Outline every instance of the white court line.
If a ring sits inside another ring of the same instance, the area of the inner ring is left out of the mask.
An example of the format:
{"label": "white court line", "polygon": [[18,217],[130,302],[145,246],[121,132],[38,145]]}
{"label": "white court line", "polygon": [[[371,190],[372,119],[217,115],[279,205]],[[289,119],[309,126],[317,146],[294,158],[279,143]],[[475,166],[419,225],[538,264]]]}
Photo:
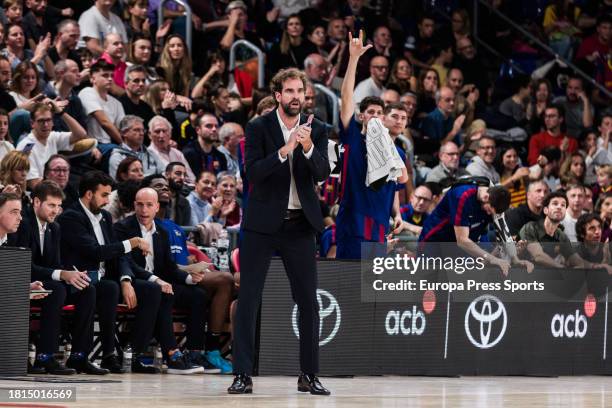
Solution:
{"label": "white court line", "polygon": [[606,293],[605,314],[604,334],[603,355],[603,360],[606,360],[607,339],[607,335],[608,307],[608,289],[607,287]]}
{"label": "white court line", "polygon": [[444,359],[448,358],[447,357],[448,336],[449,321],[450,307],[450,290],[448,291],[447,304],[447,314],[446,319],[445,338],[444,355]]}

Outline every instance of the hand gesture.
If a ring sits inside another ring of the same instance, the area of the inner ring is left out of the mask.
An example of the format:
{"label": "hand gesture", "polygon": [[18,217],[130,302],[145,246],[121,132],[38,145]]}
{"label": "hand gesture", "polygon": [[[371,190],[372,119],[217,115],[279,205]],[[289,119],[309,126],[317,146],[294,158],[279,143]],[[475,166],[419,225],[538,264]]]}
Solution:
{"label": "hand gesture", "polygon": [[190,274],[193,283],[196,284],[200,283],[203,279],[204,277],[204,273],[194,272]]}
{"label": "hand gesture", "polygon": [[12,184],[5,186],[2,190],[3,193],[12,193],[16,194],[20,196],[22,195],[22,191],[21,186],[20,186],[17,184]]}
{"label": "hand gesture", "polygon": [[560,146],[560,150],[563,152],[567,152],[567,151],[569,147],[569,138],[566,136],[565,136]]}
{"label": "hand gesture", "polygon": [[44,58],[47,54],[47,52],[51,45],[51,35],[52,34],[48,33],[43,37],[39,37],[39,42],[36,47],[34,52],[34,56],[33,59],[40,60]]}
{"label": "hand gesture", "polygon": [[60,279],[64,281],[68,284],[80,290],[84,289],[89,286],[90,279],[86,272],[76,271],[62,270],[60,273]]}
{"label": "hand gesture", "polygon": [[161,104],[162,109],[170,109],[174,110],[178,104],[176,99],[176,95],[172,92],[168,90],[165,94]]}
{"label": "hand gesture", "polygon": [[352,34],[349,30],[349,54],[351,57],[355,57],[359,58],[373,46],[372,44],[364,45],[364,31],[360,30],[358,38],[353,38]]}
{"label": "hand gesture", "polygon": [[491,257],[490,263],[499,267],[502,273],[505,277],[507,277],[511,266],[509,262],[505,260],[494,257]]}
{"label": "hand gesture", "polygon": [[223,198],[220,196],[215,196],[212,200],[211,204],[214,210],[215,210],[218,212],[223,206]]}
{"label": "hand gesture", "polygon": [[522,178],[528,177],[530,173],[530,171],[528,167],[522,167],[518,169],[517,169],[513,176],[514,180],[518,180]]}
{"label": "hand gesture", "polygon": [[127,305],[128,309],[134,309],[137,305],[137,298],[133,287],[130,281],[121,281],[121,289],[124,302]]}
{"label": "hand gesture", "polygon": [[453,130],[454,132],[458,132],[462,127],[466,119],[466,115],[464,114],[460,114],[455,120],[453,126]]}
{"label": "hand gesture", "polygon": [[176,95],[176,100],[178,104],[184,108],[187,112],[191,111],[192,107],[192,101],[190,98],[180,95]]}
{"label": "hand gesture", "polygon": [[226,217],[231,214],[234,210],[236,206],[236,202],[237,201],[233,200],[231,202],[223,206],[221,213],[223,217]]}
{"label": "hand gesture", "polygon": [[150,32],[151,23],[150,22],[149,18],[146,18],[143,23],[142,25],[142,29],[143,33],[147,34],[147,37]]}
{"label": "hand gesture", "polygon": [[150,252],[150,246],[148,242],[144,239],[140,237],[134,237],[129,240],[132,249],[139,248],[145,256],[149,254]]}
{"label": "hand gesture", "polygon": [[170,19],[166,19],[158,28],[155,36],[157,40],[158,40],[167,36],[169,31],[172,24],[172,20]]}
{"label": "hand gesture", "polygon": [[74,13],[74,10],[71,8],[65,8],[61,10],[61,15],[64,17],[72,17]]}
{"label": "hand gesture", "polygon": [[47,98],[45,101],[51,108],[53,114],[61,114],[69,103],[69,101],[67,100],[62,100],[58,97],[54,99]]}
{"label": "hand gesture", "polygon": [[279,7],[275,7],[266,13],[266,18],[269,23],[272,23],[277,20],[280,14],[280,9]]}
{"label": "hand gesture", "polygon": [[162,293],[170,294],[174,294],[173,290],[172,285],[158,278],[155,282],[161,286],[161,289]]}
{"label": "hand gesture", "polygon": [[296,141],[302,145],[304,152],[308,152],[312,146],[311,131],[312,131],[311,124],[314,118],[314,114],[310,114],[306,123],[299,126],[297,130],[296,137]]}
{"label": "hand gesture", "polygon": [[229,16],[229,26],[231,27],[235,27],[237,24],[239,20],[240,11],[242,11],[238,8],[234,8],[236,9],[232,9]]}

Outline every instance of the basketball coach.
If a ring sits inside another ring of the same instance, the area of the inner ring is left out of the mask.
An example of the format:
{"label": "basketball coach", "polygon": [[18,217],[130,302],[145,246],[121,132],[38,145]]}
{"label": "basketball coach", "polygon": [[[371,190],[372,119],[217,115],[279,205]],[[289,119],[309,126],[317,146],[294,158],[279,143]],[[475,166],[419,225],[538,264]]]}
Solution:
{"label": "basketball coach", "polygon": [[282,258],[291,287],[293,298],[299,308],[300,358],[301,374],[298,380],[298,391],[319,395],[329,395],[316,376],[319,366],[319,307],[316,296],[317,284],[315,233],[323,229],[323,221],[315,186],[326,179],[330,172],[327,154],[328,139],[325,127],[322,122],[300,114],[305,101],[306,76],[296,69],[286,69],[277,73],[271,81],[271,88],[277,103],[277,109],[250,122],[246,129],[245,165],[247,179],[252,187],[242,226],[242,239],[240,247],[241,282],[235,321],[233,355],[234,381],[227,391],[231,394],[251,393],[253,386],[251,376],[253,368],[256,322],[265,279],[273,252],[277,251]]}

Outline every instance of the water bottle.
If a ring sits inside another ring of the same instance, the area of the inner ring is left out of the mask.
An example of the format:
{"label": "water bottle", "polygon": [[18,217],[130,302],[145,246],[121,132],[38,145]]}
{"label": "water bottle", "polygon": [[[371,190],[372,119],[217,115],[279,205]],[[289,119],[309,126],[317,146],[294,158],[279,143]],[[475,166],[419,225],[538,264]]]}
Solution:
{"label": "water bottle", "polygon": [[36,347],[34,343],[29,343],[28,350],[28,359],[31,365],[33,365],[35,361],[36,357]]}
{"label": "water bottle", "polygon": [[154,358],[153,363],[154,367],[155,367],[161,371],[162,369],[163,361],[163,357],[161,349],[162,348],[158,346],[155,350],[154,353]]}
{"label": "water bottle", "polygon": [[220,271],[225,272],[229,272],[229,243],[228,232],[224,229],[221,233],[217,241],[218,261],[218,267]]}
{"label": "water bottle", "polygon": [[63,363],[65,364],[70,357],[71,353],[71,344],[69,343],[67,343],[64,348],[63,359]]}
{"label": "water bottle", "polygon": [[128,343],[124,350],[123,351],[123,368],[127,374],[128,373],[131,372],[132,358],[132,349],[130,344]]}

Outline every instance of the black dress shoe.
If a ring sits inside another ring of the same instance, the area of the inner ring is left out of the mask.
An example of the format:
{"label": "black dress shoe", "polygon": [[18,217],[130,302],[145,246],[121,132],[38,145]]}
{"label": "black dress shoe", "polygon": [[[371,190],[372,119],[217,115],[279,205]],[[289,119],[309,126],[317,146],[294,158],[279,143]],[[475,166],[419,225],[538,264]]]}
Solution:
{"label": "black dress shoe", "polygon": [[159,374],[160,370],[156,367],[152,365],[148,365],[144,364],[140,358],[136,357],[133,361],[132,363],[131,370],[132,373],[153,374]]}
{"label": "black dress shoe", "polygon": [[302,373],[298,379],[298,385],[297,389],[301,392],[309,392],[313,395],[330,395],[331,392],[322,386],[317,376],[313,374],[306,374]]}
{"label": "black dress shoe", "polygon": [[245,374],[237,374],[234,378],[232,385],[228,389],[228,394],[248,394],[252,393],[253,385],[251,377]]}
{"label": "black dress shoe", "polygon": [[34,365],[32,369],[38,371],[42,369],[43,373],[55,375],[72,375],[76,374],[76,369],[66,367],[60,363],[55,359],[56,358],[51,357],[46,360],[36,359]]}
{"label": "black dress shoe", "polygon": [[101,365],[102,368],[106,369],[112,373],[117,374],[121,374],[125,373],[125,371],[117,356],[113,354],[106,357],[102,358]]}
{"label": "black dress shoe", "polygon": [[83,357],[79,358],[75,357],[70,357],[66,364],[67,367],[75,369],[77,373],[84,373],[94,375],[104,375],[109,374],[109,370],[99,367],[90,362],[87,358]]}
{"label": "black dress shoe", "polygon": [[27,368],[27,373],[30,374],[39,375],[46,374],[46,371],[44,367],[32,366],[28,359]]}

